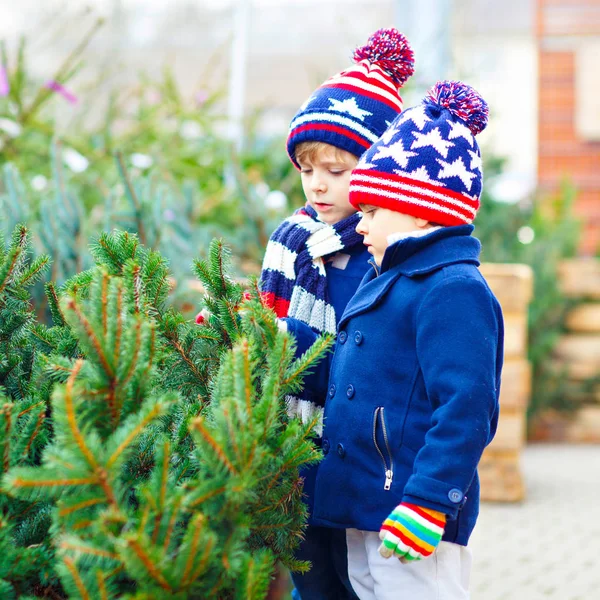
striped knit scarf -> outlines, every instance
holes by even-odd
[[[274,310],[279,318],[288,317],[302,321],[319,333],[335,333],[337,324],[336,312],[328,299],[325,263],[327,257],[361,243],[363,238],[354,230],[361,217],[356,213],[333,225],[329,225],[318,220],[316,211],[309,204],[298,210],[278,227],[269,240],[263,263],[261,279],[264,302]],[[322,414],[324,399],[313,403],[306,399],[287,396],[288,412],[300,416],[305,423],[315,416],[316,411]],[[320,436],[321,424],[317,428]]]

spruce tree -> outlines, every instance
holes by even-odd
[[[168,303],[169,271],[159,254],[142,248],[135,236],[124,232],[101,236],[91,249],[97,266],[72,278],[61,287],[46,286],[54,323],[50,328],[25,319],[21,333],[11,339],[30,360],[21,362],[21,377],[14,379],[2,412],[4,461],[2,520],[0,575],[5,597],[53,595],[58,598],[265,598],[276,560],[292,568],[308,568],[292,558],[306,519],[298,468],[319,459],[310,439],[312,427],[286,417],[283,398],[299,388],[303,374],[331,343],[324,338],[300,360],[295,359],[292,339],[278,331],[273,313],[262,306],[255,281],[248,293],[228,275],[228,253],[220,242],[212,243],[208,260],[193,265],[207,292],[206,303],[213,315],[203,327],[185,321]],[[14,273],[11,280],[21,302],[28,303],[22,287],[46,263],[42,259]],[[29,382],[28,394],[21,399],[15,394],[21,380]],[[0,288],[0,308],[13,298]],[[6,426],[7,420],[20,423],[15,431]],[[2,320],[2,340],[9,329]]]

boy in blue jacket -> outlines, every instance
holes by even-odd
[[[403,108],[399,90],[413,71],[413,53],[405,37],[395,29],[375,31],[366,45],[354,52],[355,65],[325,81],[302,106],[291,122],[287,148],[290,159],[299,170],[307,202],[306,206],[284,221],[271,236],[265,254],[261,279],[263,301],[274,309],[279,317],[291,316],[315,333],[335,333],[338,321],[369,267],[369,255],[356,228],[361,216],[348,201],[350,175],[364,151],[382,134]],[[303,471],[305,497],[309,512],[309,525],[295,558],[312,562],[311,570],[306,574],[292,573],[295,586],[294,598],[306,600],[352,600],[356,598],[348,581],[344,533],[332,528],[311,526],[312,502],[316,467]],[[288,412],[308,422],[322,415],[325,394],[316,392],[308,383],[299,397],[287,397]]]
[[[466,600],[471,560],[467,544],[478,515],[479,498],[478,463],[497,426],[500,377],[503,358],[503,321],[500,306],[478,270],[480,243],[471,235],[482,185],[481,157],[475,137],[487,124],[488,105],[472,88],[460,82],[442,82],[435,85],[421,105],[404,111],[360,160],[350,179],[350,203],[363,212],[358,229],[371,256],[371,267],[339,321],[335,353],[318,366],[314,385],[327,390],[322,448],[325,455],[316,477],[313,523],[346,531],[349,576],[354,590],[361,600]],[[286,320],[301,353],[315,341],[315,333],[296,321]]]

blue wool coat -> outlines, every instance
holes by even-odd
[[[323,444],[324,458],[317,470],[313,521],[316,525],[377,531],[386,517],[402,501],[442,511],[448,518],[443,540],[466,545],[477,518],[479,505],[479,484],[476,468],[485,447],[495,435],[499,408],[498,401],[503,353],[503,321],[500,306],[478,269],[480,244],[472,235],[472,225],[443,228],[421,238],[405,238],[388,247],[380,269],[373,264],[341,318],[334,353],[319,365],[311,384],[327,390]],[[300,354],[317,338],[310,329],[294,321],[293,326]]]
[[[337,321],[341,318],[348,303],[356,291],[367,271],[371,268],[369,264],[370,254],[362,243],[338,253],[325,263],[327,291],[330,303],[334,308]],[[313,465],[302,469],[300,474],[304,480],[304,499],[308,509],[309,521],[312,525],[314,489],[317,466]],[[317,379],[316,385],[312,376],[308,376],[304,382],[303,397],[314,402],[319,406],[324,405],[327,392],[326,386]],[[294,324],[305,327],[309,333],[310,339],[314,341],[319,334],[300,321],[290,319],[289,331],[294,335],[295,331]],[[314,440],[317,446],[322,446],[320,438]]]

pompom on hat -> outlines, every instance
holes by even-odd
[[[414,53],[403,34],[392,28],[379,30],[370,36],[367,44],[354,51],[354,65],[328,79],[311,95],[291,121],[287,143],[288,155],[295,166],[299,168],[295,155],[296,146],[303,142],[316,141],[326,143],[349,152],[359,157],[375,142],[402,110],[402,99],[398,91],[414,71]]]
[[[446,226],[469,224],[473,221],[479,207],[483,180],[481,155],[475,136],[486,128],[489,112],[487,103],[473,88],[459,81],[441,81],[432,87],[420,105],[403,111],[381,137],[362,157],[352,173],[350,183],[350,202],[357,210],[361,204],[382,207]]]

